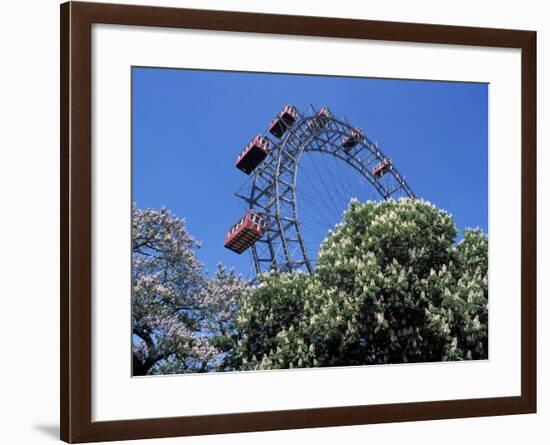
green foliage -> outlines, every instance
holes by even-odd
[[[451,216],[428,203],[414,200],[401,200],[362,204],[352,201],[341,222],[321,245],[315,275],[276,273],[269,273],[260,277],[258,286],[247,291],[237,316],[236,329],[238,333],[232,357],[233,365],[239,369],[265,369],[318,366],[336,366],[487,358],[487,309],[488,303],[487,260],[488,240],[480,230],[466,230],[462,242],[455,244],[457,232]]]

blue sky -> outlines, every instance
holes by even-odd
[[[303,110],[312,104],[316,107],[328,106],[338,118],[347,118],[352,125],[362,127],[366,133],[393,161],[418,196],[452,213],[459,231],[471,226],[488,230],[488,84],[270,74],[219,72],[152,68],[132,68],[133,200],[142,208],[167,206],[178,216],[185,218],[188,231],[203,244],[197,255],[210,273],[220,261],[247,275],[251,269],[250,257],[246,252],[240,256],[222,247],[226,230],[242,215],[242,203],[232,194],[249,178],[234,167],[235,157],[256,133],[265,132],[269,121],[287,102]]]

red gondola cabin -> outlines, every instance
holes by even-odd
[[[331,111],[326,107],[322,107],[317,113],[315,117],[308,121],[308,125],[311,130],[314,131],[325,127],[328,119],[332,117]]]
[[[252,140],[241,152],[237,158],[235,166],[248,175],[265,159],[269,152],[270,148],[270,142],[264,135],[257,135]]]
[[[257,241],[264,233],[266,229],[266,222],[265,217],[253,211],[248,211],[240,220],[231,227],[227,233],[224,244],[225,247],[239,254],[243,252]]]
[[[342,145],[343,147],[348,149],[352,148],[356,145],[361,141],[363,135],[363,131],[359,128],[355,128],[350,131],[350,133],[343,137],[342,141]]]
[[[295,107],[291,105],[286,105],[281,111],[271,122],[269,126],[268,131],[276,137],[279,138],[285,133],[288,127],[292,126],[295,122],[297,118],[297,111]]]
[[[332,117],[332,114],[329,108],[325,107],[323,107],[318,111],[317,116],[321,119],[319,120],[326,121],[324,120]]]
[[[373,168],[372,173],[376,179],[378,179],[385,175],[392,167],[391,160],[387,158],[384,159],[384,160]]]

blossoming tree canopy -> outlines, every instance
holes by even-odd
[[[480,230],[466,230],[462,241],[456,242],[457,233],[452,216],[428,203],[412,200],[361,203],[352,201],[341,222],[321,245],[315,273],[311,275],[279,273],[270,273],[260,277],[259,285],[247,292],[237,315],[238,338],[233,354],[233,366],[240,369],[265,369],[322,366],[334,366],[454,360],[485,359],[488,353],[487,343],[488,297],[487,265],[488,239]]]
[[[164,208],[160,210],[142,210],[133,205],[132,226],[133,267],[132,272],[133,296],[132,312],[133,336],[133,375],[202,372],[226,369],[227,351],[230,347],[229,339],[234,333],[234,316],[239,298],[247,284],[232,271],[227,271],[221,264],[213,278],[208,277],[195,255],[195,249],[200,248],[199,243],[188,234],[183,221]]]

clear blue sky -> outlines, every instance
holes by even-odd
[[[247,251],[240,256],[222,247],[226,230],[242,215],[242,204],[233,194],[248,177],[234,167],[235,157],[254,134],[265,131],[270,120],[287,102],[303,110],[311,104],[317,107],[328,106],[338,118],[346,117],[352,125],[362,127],[370,139],[376,141],[407,179],[416,195],[452,213],[459,231],[469,226],[488,229],[488,84],[353,78],[220,72],[147,68],[132,68],[133,199],[141,208],[166,206],[179,216],[185,218],[189,232],[204,244],[197,255],[211,273],[220,261],[247,275],[252,267]]]

